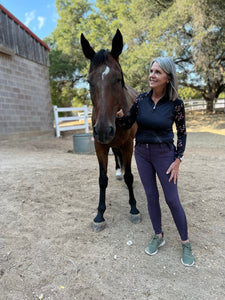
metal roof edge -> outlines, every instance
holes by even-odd
[[[2,5],[0,3],[0,9],[12,19],[22,28],[28,33],[42,45],[49,51],[50,51],[50,50],[49,46],[45,43],[39,38],[26,26],[20,21],[12,14]]]

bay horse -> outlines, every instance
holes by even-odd
[[[106,209],[105,199],[106,195],[106,190],[108,183],[107,169],[108,161],[108,153],[111,146],[114,154],[119,157],[120,164],[124,174],[124,180],[128,188],[129,194],[130,214],[130,218],[133,223],[140,223],[140,215],[139,211],[136,207],[136,202],[133,190],[133,176],[131,170],[131,162],[133,151],[133,142],[137,127],[135,123],[130,130],[123,130],[117,123],[116,113],[122,108],[124,113],[127,114],[131,106],[137,95],[135,90],[125,84],[122,70],[118,60],[123,48],[123,38],[121,32],[117,29],[116,33],[112,41],[112,47],[111,51],[102,49],[96,53],[82,33],[80,39],[83,52],[86,58],[90,59],[90,66],[87,80],[90,88],[90,94],[93,106],[92,115],[92,124],[95,148],[99,166],[99,186],[100,190],[98,210],[97,215],[94,219],[93,228],[96,231],[101,231],[106,227],[104,216],[103,216]]]

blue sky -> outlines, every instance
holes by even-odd
[[[2,4],[5,8],[25,25],[36,35],[41,39],[50,35],[51,32],[56,28],[57,24],[57,14],[55,4],[55,0],[33,0],[35,1],[29,0],[0,0],[0,4]]]

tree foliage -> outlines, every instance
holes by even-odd
[[[148,83],[149,63],[155,56],[172,56],[177,66],[180,85],[196,91],[207,100],[207,110],[212,112],[212,103],[225,89],[224,77],[225,73],[225,20],[224,16],[225,10],[224,0],[129,0],[98,0],[90,2],[86,0],[56,0],[57,11],[60,17],[55,31],[50,38],[52,45],[50,55],[52,65],[50,71],[53,80],[60,81],[66,81],[65,87],[75,88],[79,87],[81,76],[86,77],[89,63],[84,57],[80,45],[80,33],[84,33],[96,51],[102,48],[111,48],[111,41],[118,27],[122,33],[124,40],[124,50],[120,57],[120,61],[125,75],[126,83],[133,86],[140,92],[149,88]],[[75,94],[79,97],[79,93]]]
[[[200,92],[196,90],[189,87],[180,87],[179,90],[179,95],[183,100],[196,99],[201,99],[202,97]]]
[[[72,0],[74,1],[65,0],[67,1],[56,0],[56,5],[59,16],[56,29],[45,41],[50,47],[51,50],[49,55],[50,61],[50,67],[49,71],[50,75],[50,82],[52,102],[59,106],[71,106],[73,101],[78,95],[82,95],[81,100],[76,106],[80,106],[82,104],[89,104],[90,100],[88,96],[88,91],[80,90],[76,88],[84,82],[84,75],[81,74],[80,70],[86,66],[86,62],[84,59],[80,46],[80,42],[79,38],[81,29],[79,30],[83,26],[81,21],[89,11],[90,7],[90,3],[87,1]]]

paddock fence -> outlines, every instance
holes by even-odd
[[[60,137],[60,132],[65,131],[83,129],[85,130],[85,133],[89,133],[89,127],[91,124],[91,118],[92,114],[91,109],[85,105],[82,107],[72,107],[60,108],[55,105],[53,107],[55,124],[56,134],[57,137]],[[201,111],[203,115],[206,111],[207,104],[205,100],[201,99],[195,99],[193,100],[185,100],[184,103],[185,107],[185,111],[190,114],[195,111]],[[222,111],[225,113],[225,99],[216,99],[213,104],[213,112]],[[68,113],[68,112],[72,113],[72,116],[65,116],[59,117],[59,113]]]
[[[204,114],[206,110],[207,105],[205,100],[203,99],[195,99],[191,100],[185,100],[184,103],[185,107],[185,111],[191,113],[195,111],[202,111],[202,114]],[[218,100],[214,100],[213,105],[213,111],[214,113],[218,111],[224,111],[225,113],[225,99],[216,99]]]
[[[85,104],[83,107],[70,107],[60,108],[55,105],[56,106],[53,106],[54,117],[55,123],[56,137],[60,137],[60,132],[65,131],[83,129],[85,130],[85,133],[89,133],[89,125],[91,122],[91,112]],[[72,113],[72,116],[65,116],[59,117],[59,113],[69,113],[67,112]]]

